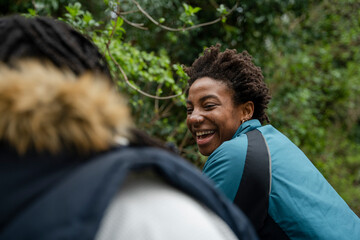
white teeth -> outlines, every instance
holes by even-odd
[[[208,134],[214,133],[214,131],[198,131],[200,132],[196,132],[196,136],[200,136]]]

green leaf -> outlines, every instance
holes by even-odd
[[[185,3],[182,4],[183,6],[186,13],[189,9],[189,5]]]
[[[90,23],[91,20],[93,20],[93,18],[90,12],[86,12],[86,14],[84,14],[83,19],[84,22],[89,23]]]
[[[228,12],[225,6],[223,5],[225,4],[220,4],[220,6],[216,9],[218,13],[219,12],[221,15],[225,15],[229,13]]]
[[[35,9],[34,9],[28,8],[30,9],[27,9],[29,14],[32,16],[36,16],[37,14]]]
[[[200,11],[202,9],[199,7],[194,7],[196,8],[192,9],[192,13],[196,13]]]

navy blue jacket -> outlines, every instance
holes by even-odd
[[[245,216],[229,201],[212,186],[210,182],[189,164],[182,159],[168,152],[154,148],[146,147],[122,147],[84,159],[71,155],[63,154],[58,156],[29,154],[25,157],[19,157],[15,152],[0,144],[0,239],[93,239],[98,229],[105,210],[130,172],[152,169],[168,183],[198,200],[214,212],[227,223],[239,239],[257,239],[255,232]]]

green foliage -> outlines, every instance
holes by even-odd
[[[227,8],[223,5],[225,4],[220,4],[220,6],[216,9],[218,13],[219,12],[221,16],[222,23],[225,23],[227,19],[226,15],[230,14],[229,13],[228,9],[225,9]]]
[[[194,23],[192,19],[193,18],[196,16],[195,14],[202,9],[198,7],[193,8],[193,7],[185,3],[184,3],[182,4],[184,8],[184,12],[181,14],[179,19],[187,25],[193,26],[194,24]]]
[[[65,19],[60,18],[60,19],[65,21],[83,33],[87,33],[89,30],[93,30],[95,27],[99,27],[101,23],[94,20],[92,14],[88,11],[86,11],[82,10],[82,6],[80,2],[76,2],[76,3],[65,6],[67,13],[64,14],[65,18]]]
[[[72,4],[80,3],[82,6],[82,8],[92,13],[95,17],[97,19],[105,17],[108,13],[104,1],[94,0],[31,0],[0,0],[0,15],[7,15],[15,13],[19,13],[26,14],[33,16],[38,15],[45,16],[60,17],[64,17],[64,14],[67,13],[65,6]]]
[[[358,214],[360,213],[360,174],[360,147],[358,141],[354,141],[360,118],[359,100],[360,90],[360,54],[358,50],[360,46],[358,38],[360,31],[359,19],[360,19],[359,5],[358,1],[333,1],[329,0],[313,6],[306,16],[288,15],[287,21],[275,19],[285,35],[280,42],[271,42],[269,51],[272,61],[267,61],[264,70],[273,93],[273,99],[269,109],[272,124],[276,126],[300,147],[320,170],[334,187]]]
[[[187,77],[180,64],[172,64],[165,50],[160,49],[158,53],[142,51],[123,41],[122,37],[125,32],[123,28],[123,19],[118,19],[115,27],[115,20],[111,20],[105,27],[103,31],[97,30],[93,36],[93,40],[105,54],[109,63],[114,79],[118,79],[118,84],[119,90],[128,96],[128,100],[132,110],[134,118],[138,126],[145,130],[150,134],[168,142],[174,142],[176,146],[181,141],[187,130],[184,121],[176,126],[180,119],[185,119],[186,114],[183,110],[185,102],[185,97],[182,93],[186,86]],[[119,70],[117,63],[124,70],[130,83],[137,88],[155,96],[182,95],[166,101],[149,98],[141,94],[129,86],[125,81],[124,77]],[[113,61],[106,50],[106,46],[111,35],[112,37],[109,47],[112,56],[116,62]],[[83,32],[92,33],[87,29],[82,29]],[[77,25],[77,27],[81,27],[85,25]],[[172,114],[176,112],[179,114]]]
[[[282,0],[269,0],[254,1],[250,0],[236,1],[232,0],[218,1],[213,0],[207,1],[190,1],[174,0],[170,1],[158,0],[143,0],[139,2],[144,9],[152,16],[156,19],[162,18],[166,19],[167,26],[178,27],[184,25],[184,20],[178,16],[186,16],[186,9],[183,5],[191,5],[192,9],[199,8],[202,10],[194,13],[195,17],[191,17],[192,24],[197,24],[212,21],[219,17],[223,18],[221,22],[201,28],[197,28],[187,32],[169,32],[151,23],[147,18],[140,14],[136,13],[130,14],[126,16],[130,21],[138,23],[143,23],[150,31],[143,31],[129,26],[125,26],[127,34],[125,39],[129,41],[136,41],[141,48],[150,51],[156,49],[159,42],[162,42],[162,47],[166,49],[173,60],[189,65],[198,55],[202,50],[204,46],[209,46],[221,42],[224,48],[230,47],[240,50],[246,49],[250,53],[255,56],[258,64],[269,55],[263,54],[266,49],[266,39],[271,39],[276,42],[280,38],[284,37],[278,29],[276,19],[286,14],[291,14],[298,16],[307,11],[308,6],[312,1],[308,0],[304,1]],[[126,11],[136,10],[135,5],[130,2],[121,4],[123,10]],[[224,16],[229,13],[231,8],[235,6],[238,1],[238,6],[230,15]],[[184,46],[186,46],[187,51],[184,51]]]

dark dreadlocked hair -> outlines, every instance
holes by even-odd
[[[265,121],[270,122],[265,112],[268,104],[271,98],[268,88],[264,82],[264,78],[261,69],[253,64],[251,56],[245,51],[238,53],[234,48],[233,50],[227,49],[223,52],[220,51],[220,43],[215,46],[212,46],[204,51],[204,54],[195,60],[191,67],[185,67],[185,71],[190,78],[188,81],[189,88],[197,79],[204,77],[208,77],[218,81],[224,82],[229,88],[234,90],[234,95],[233,100],[236,105],[251,101],[254,103],[254,110],[253,119],[257,119],[262,123]]]
[[[27,18],[17,15],[5,17],[0,18],[0,61],[10,66],[14,65],[16,61],[28,58],[33,58],[39,60],[49,61],[57,67],[71,69],[77,76],[88,70],[107,76],[110,81],[111,77],[106,60],[93,43],[81,34],[65,23],[48,17],[43,17]]]

